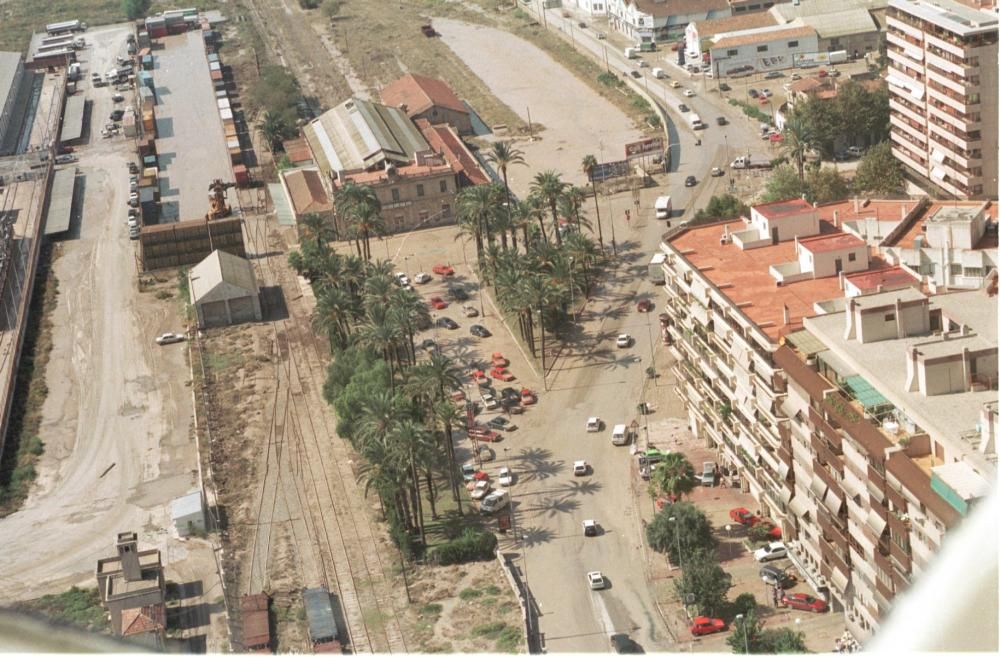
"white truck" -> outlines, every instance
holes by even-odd
[[[653,77],[659,79],[663,79],[667,77],[665,72],[662,68],[654,67],[651,72]]]
[[[704,129],[705,125],[702,121],[700,117],[697,113],[691,113],[688,118],[692,130],[697,130]]]
[[[656,219],[660,220],[669,219],[672,214],[672,200],[670,195],[664,195],[657,198],[654,204]]]
[[[838,64],[846,62],[848,60],[848,56],[847,51],[843,50],[829,52],[829,64]]]
[[[624,56],[629,59],[635,59],[638,55],[639,49],[635,47],[626,47],[624,50]]]
[[[733,169],[745,169],[760,168],[767,169],[771,168],[771,162],[770,158],[764,155],[754,154],[748,154],[746,155],[741,155],[731,162],[730,167]]]
[[[666,258],[666,254],[659,252],[653,255],[648,265],[648,270],[649,280],[655,284],[661,285],[665,283],[665,275],[663,267]]]

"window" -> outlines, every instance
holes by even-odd
[[[795,48],[799,46],[799,42],[797,41],[798,40],[788,41],[787,46],[789,48]]]
[[[449,215],[450,213],[450,204],[444,203],[442,203],[441,208],[441,213],[445,215]]]
[[[849,253],[848,256],[848,262],[852,262],[856,261],[856,253]]]
[[[895,319],[895,313],[889,313],[884,316],[884,321],[888,322],[896,320]]]
[[[767,52],[768,50],[768,46],[766,45],[760,45],[762,46],[757,46],[757,52]]]
[[[393,219],[393,225],[397,228],[401,228],[404,224],[405,219],[403,215],[396,215]]]
[[[443,180],[439,181],[439,188],[441,193],[446,193],[448,190],[447,182],[446,180]]]
[[[952,276],[962,276],[962,266],[959,262],[958,264],[950,264],[950,272]]]
[[[398,189],[394,188],[392,189],[391,190],[392,199],[395,203],[400,201],[400,193]]]
[[[419,197],[423,197],[424,195],[424,188],[423,184],[417,184],[416,187],[417,196]]]
[[[738,49],[730,49],[728,50],[727,51],[727,56],[732,57],[734,57],[738,55]]]
[[[418,214],[418,220],[420,221],[424,221],[428,219],[429,215],[430,214],[426,211],[420,211]]]

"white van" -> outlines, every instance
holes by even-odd
[[[705,127],[699,115],[695,113],[691,113],[689,116],[689,121],[690,125],[693,130],[699,130]]]
[[[625,424],[618,424],[613,427],[612,436],[612,443],[617,446],[627,445],[629,441],[630,432]]]
[[[672,214],[672,201],[671,196],[667,195],[657,197],[654,206],[656,219],[660,220],[669,219]]]
[[[667,78],[663,69],[658,67],[654,67],[651,72],[654,78],[661,79]]]
[[[496,489],[482,500],[480,507],[480,514],[487,514],[493,513],[502,509],[509,505],[510,499],[508,491],[504,489]]]
[[[638,48],[632,47],[626,47],[624,50],[624,56],[629,59],[637,58]]]

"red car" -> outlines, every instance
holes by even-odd
[[[434,296],[429,299],[429,302],[434,308],[439,310],[447,308],[448,304],[442,298],[438,296]]]
[[[647,299],[643,299],[638,302],[637,307],[638,312],[642,313],[646,313],[651,311],[652,307],[652,302]]]
[[[823,78],[828,76],[828,72],[824,69],[820,69],[818,72],[818,76],[819,78]]]
[[[730,510],[729,517],[734,521],[744,526],[751,527],[757,524],[761,519],[760,517],[753,514],[747,509],[742,507],[738,507]]]
[[[492,363],[495,368],[504,368],[509,366],[509,360],[504,357],[501,352],[494,352],[492,355]]]
[[[792,594],[784,594],[781,599],[783,605],[796,609],[821,613],[826,612],[828,607],[826,602],[803,593],[796,593]]]
[[[529,389],[522,389],[520,392],[522,405],[532,405],[537,402],[537,398],[533,392]]]
[[[490,376],[495,379],[506,382],[513,381],[515,378],[515,376],[505,369],[496,367],[490,371]]]
[[[478,425],[469,429],[468,432],[469,437],[484,442],[498,442],[503,439],[500,433]]]
[[[721,619],[698,616],[693,618],[689,626],[692,635],[697,636],[702,636],[724,631],[726,628],[726,623]]]
[[[432,267],[432,272],[441,276],[453,276],[455,272],[453,268],[448,265],[437,264]]]

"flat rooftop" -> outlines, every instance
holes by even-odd
[[[799,281],[778,286],[768,270],[770,266],[797,260],[794,240],[754,249],[743,250],[731,242],[723,245],[719,241],[727,225],[731,233],[746,229],[746,225],[740,220],[690,228],[669,239],[668,243],[682,255],[729,298],[752,321],[775,343],[779,337],[802,327],[802,318],[815,314],[814,303],[844,296],[837,276]],[[829,222],[820,221],[821,233],[834,235],[841,234]],[[870,258],[870,270],[886,269],[886,263],[879,258]],[[789,310],[790,322],[785,326],[783,315],[784,306]]]
[[[933,221],[937,218],[942,219],[950,217],[954,220],[974,214],[986,204],[984,213],[994,224],[997,220],[997,204],[992,202],[986,203],[982,201],[936,201],[931,204],[912,224],[905,232],[891,242],[883,245],[889,247],[914,248],[914,238],[924,234],[924,225],[929,221]],[[997,236],[987,234],[975,245],[975,250],[997,248]]]
[[[781,219],[779,218],[795,216],[805,212],[809,212],[816,209],[812,204],[802,199],[792,199],[761,204],[753,206],[753,210],[755,210],[761,215],[770,220]]]
[[[920,285],[920,281],[901,267],[892,267],[884,269],[870,270],[848,275],[844,278],[862,291],[875,290],[880,286],[886,289],[891,289],[909,286],[915,287]]]
[[[976,430],[983,405],[996,400],[998,392],[991,390],[925,396],[918,391],[906,392],[907,353],[910,347],[934,340],[936,336],[924,335],[866,343],[844,339],[845,317],[843,311],[804,319],[805,327],[868,382],[891,403],[937,440],[946,439],[952,445],[961,449],[963,454],[982,471],[994,471],[995,467],[961,438],[961,434]],[[946,315],[954,312],[963,313],[979,339],[996,341],[997,297],[988,297],[981,289],[930,297],[931,308],[940,307]],[[911,288],[897,292],[877,295],[883,304],[894,295],[907,300],[922,295]],[[859,297],[859,301],[868,299],[871,304],[871,297]],[[960,348],[956,342],[951,349]]]
[[[952,0],[890,0],[889,5],[941,27],[961,36],[967,36],[998,31],[998,19],[996,15],[990,12],[976,9]]]
[[[803,248],[813,253],[820,253],[839,250],[856,247],[864,246],[865,242],[853,235],[848,233],[835,233],[806,238],[800,238],[799,243]]]

